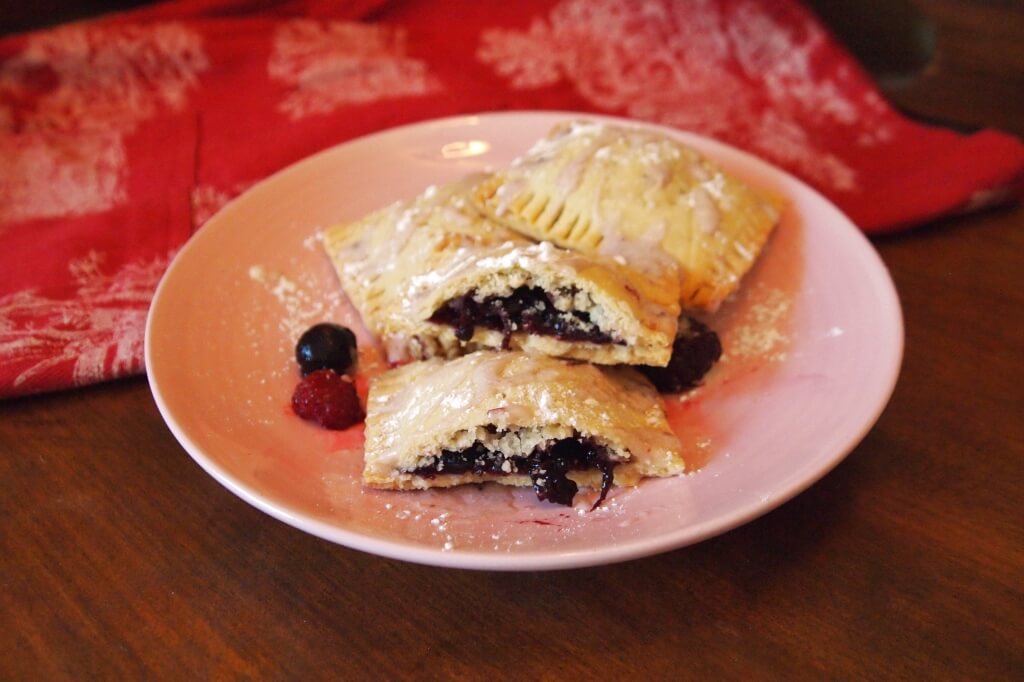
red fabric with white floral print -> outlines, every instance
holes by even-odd
[[[778,164],[818,187],[868,232],[890,230],[1021,193],[1024,146],[1012,137],[988,130],[967,136],[910,122],[893,111],[854,62],[796,0],[529,0],[524,2],[333,0],[186,0],[0,40],[0,397],[71,387],[140,372],[145,314],[154,287],[176,249],[219,207],[259,179],[317,150],[390,126],[452,114],[503,109],[592,110],[654,121],[721,138]]]

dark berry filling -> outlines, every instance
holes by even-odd
[[[680,322],[671,357],[667,367],[640,366],[639,368],[661,393],[678,393],[695,387],[721,356],[722,346],[717,334],[703,323],[691,317],[684,317]]]
[[[329,323],[320,323],[309,328],[302,334],[295,348],[296,360],[303,376],[320,369],[331,369],[340,374],[348,373],[356,359],[357,343],[354,333],[346,327]]]
[[[429,321],[453,326],[457,339],[468,342],[472,337],[477,326],[502,331],[504,335],[503,348],[507,349],[512,333],[520,330],[531,334],[550,336],[567,341],[580,341],[601,344],[616,343],[610,335],[602,331],[592,322],[588,313],[573,310],[563,311],[557,308],[551,295],[539,287],[520,286],[507,296],[490,296],[477,300],[476,289],[446,302],[434,312]],[[578,291],[574,288],[563,291],[567,295],[575,295]]]
[[[408,473],[431,479],[440,474],[462,474],[466,473],[499,475],[528,474],[531,478],[534,489],[539,499],[570,506],[578,489],[577,484],[567,476],[569,471],[597,468],[602,474],[602,484],[600,496],[591,509],[597,508],[604,500],[614,481],[614,469],[616,462],[608,457],[606,447],[596,444],[591,438],[577,437],[556,440],[538,446],[527,456],[506,457],[501,453],[490,451],[479,441],[460,451],[442,451],[433,464],[419,467]]]

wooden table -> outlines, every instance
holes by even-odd
[[[838,468],[805,493],[757,521],[699,545],[622,565],[549,573],[504,574],[437,569],[382,559],[321,541],[272,519],[229,493],[194,464],[163,425],[143,378],[0,404],[0,678],[103,677],[435,678],[622,679],[812,678],[1019,679],[1024,675],[1024,351],[1024,208],[1017,206],[939,222],[909,233],[875,240],[902,296],[907,328],[906,360],[894,397],[875,428]],[[1024,107],[1020,107],[1024,28],[1020,13],[994,1],[972,9],[962,3],[929,1],[922,6],[939,19],[939,66],[889,96],[927,117],[971,124],[995,122],[1024,133]]]

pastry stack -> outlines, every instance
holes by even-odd
[[[613,484],[634,485],[643,477],[677,475],[685,470],[681,449],[667,422],[658,392],[635,366],[651,370],[669,365],[686,312],[714,310],[734,289],[755,260],[779,217],[774,204],[673,138],[645,129],[570,120],[558,126],[507,168],[436,188],[325,232],[324,244],[345,292],[394,365],[404,363],[372,380],[367,405],[364,482],[371,487],[408,490],[484,482],[533,487],[541,499],[569,505],[580,487],[601,489],[595,508]]]

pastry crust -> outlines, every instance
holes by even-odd
[[[645,129],[613,126],[573,120],[558,125],[513,165],[484,179],[472,191],[473,202],[489,217],[533,238],[588,253],[620,255],[638,267],[651,267],[651,251],[661,252],[682,266],[681,306],[713,310],[737,287],[741,277],[749,270],[779,218],[779,209],[767,198],[726,173],[697,152],[664,135]]]
[[[509,456],[527,456],[536,446],[565,438],[587,438],[603,447],[616,464],[614,478],[618,485],[635,485],[642,477],[675,475],[685,471],[679,443],[669,427],[656,391],[640,374],[626,367],[606,368],[527,353],[481,351],[448,362],[437,359],[409,364],[376,377],[371,383],[367,407],[364,482],[371,487],[391,489],[417,489],[489,481],[518,486],[532,485],[526,474],[452,474],[416,475],[413,470],[434,463],[442,451],[460,451],[479,441],[486,449]],[[580,486],[600,487],[601,473],[595,469],[569,472]]]
[[[391,362],[434,357],[454,357],[481,348],[520,349],[603,364],[645,364],[663,366],[669,361],[679,313],[677,275],[659,281],[615,259],[578,253],[544,243],[538,244],[482,216],[465,196],[479,176],[439,188],[431,188],[412,201],[396,203],[356,222],[331,228],[324,234],[324,245],[345,290],[370,330],[381,339]],[[481,301],[491,297],[507,297],[520,287],[540,287],[556,309],[609,336],[612,342],[599,343],[528,332],[520,325],[509,333],[477,325],[471,337],[460,342],[453,325],[430,321],[445,304],[464,295]]]

